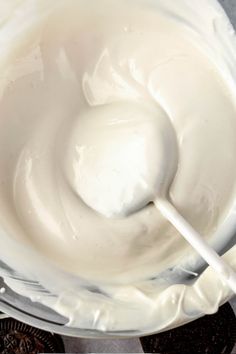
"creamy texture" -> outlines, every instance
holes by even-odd
[[[73,133],[70,139],[65,167],[67,179],[77,195],[89,206],[107,217],[125,217],[145,207],[149,202],[153,202],[158,197],[165,197],[176,172],[177,168],[177,162],[178,148],[175,134],[167,115],[157,106],[150,106],[149,102],[134,102],[129,103],[125,102],[108,103],[91,110],[86,114],[81,114],[73,128]]]
[[[222,249],[230,239],[234,225],[230,220],[235,200],[236,162],[236,111],[234,90],[236,81],[236,47],[233,29],[217,2],[212,0],[174,0],[145,1],[141,0],[100,0],[99,5],[83,0],[57,1],[37,1],[25,0],[16,2],[8,9],[0,31],[1,56],[0,61],[1,80],[0,123],[0,213],[2,229],[21,247],[33,247],[29,256],[30,274],[53,292],[58,299],[36,298],[71,319],[70,325],[107,330],[140,329],[162,329],[175,324],[175,320],[185,321],[207,310],[196,294],[208,290],[209,282],[216,288],[218,296],[208,303],[209,312],[227,297],[227,289],[210,270],[199,278],[194,288],[179,284],[169,288],[168,284],[184,282],[184,274],[195,272],[201,261],[188,244],[162,216],[151,202],[160,194],[167,193],[171,201],[187,220],[217,249]],[[56,280],[49,286],[47,272],[55,272],[54,266],[70,273],[69,279],[59,286]],[[17,261],[5,252],[1,259],[28,275],[28,270],[16,265]],[[176,307],[185,292],[184,302],[188,303],[186,312],[176,314]],[[11,279],[6,282],[19,292],[33,297],[31,289],[18,288]],[[110,299],[87,291],[91,283]],[[77,275],[86,281],[86,291],[81,289]],[[155,318],[162,305],[162,320],[155,324]],[[40,256],[49,261],[42,266]],[[32,263],[41,263],[37,270]],[[31,18],[30,22],[24,21],[26,15]]]

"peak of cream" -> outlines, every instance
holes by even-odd
[[[215,0],[101,0],[97,2],[85,0],[22,0],[10,2],[1,18],[0,37],[0,71],[5,74],[0,77],[0,225],[5,234],[0,237],[1,259],[29,279],[37,281],[55,296],[51,297],[45,294],[38,300],[69,318],[71,326],[112,331],[128,330],[155,331],[187,321],[203,312],[212,311],[229,296],[229,290],[210,269],[204,272],[193,285],[186,286],[184,272],[191,274],[197,271],[200,260],[190,247],[149,201],[156,192],[169,187],[171,201],[192,226],[218,249],[222,249],[233,239],[236,173],[235,155],[236,147],[236,107],[235,102],[236,64],[236,45],[233,30],[225,14]],[[4,276],[6,281],[14,290],[35,299],[35,289]],[[228,260],[235,267],[235,248],[228,255]],[[99,291],[89,291],[93,287]]]

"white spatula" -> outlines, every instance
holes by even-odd
[[[170,202],[166,199],[157,199],[155,203],[156,207],[162,214],[179,232],[199,254],[218,274],[225,283],[231,288],[234,293],[236,293],[236,274],[234,270],[217,254],[213,248],[209,246],[202,236],[188,223]]]

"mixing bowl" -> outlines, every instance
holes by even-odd
[[[110,311],[114,319],[116,311],[125,311],[124,322],[128,322],[119,330],[117,326],[106,330],[106,323],[110,321],[109,312],[103,313],[103,302],[111,302],[109,296],[101,292],[97,284],[92,284],[84,279],[80,279],[59,269],[53,264],[49,271],[43,259],[35,252],[18,244],[10,237],[0,229],[0,279],[0,310],[8,315],[33,326],[61,334],[82,337],[127,337],[140,336],[172,328],[200,317],[207,313],[216,312],[219,306],[230,299],[234,295],[225,287],[220,288],[218,280],[214,279],[209,284],[209,292],[204,292],[192,312],[184,311],[181,315],[181,322],[178,321],[178,316],[173,320],[169,313],[162,311],[161,304],[163,300],[171,302],[172,291],[173,287],[178,287],[179,298],[175,299],[176,315],[179,308],[183,309],[190,300],[190,294],[197,294],[204,281],[211,278],[212,271],[199,258],[193,271],[198,273],[198,277],[188,275],[172,269],[166,271],[164,277],[169,286],[163,293],[157,305],[159,315],[156,319],[156,325],[140,329],[129,327],[128,319],[133,316],[140,317],[139,309],[135,307],[126,310],[111,303]],[[58,295],[67,286],[73,291],[81,290],[83,299],[86,299],[78,310],[78,315],[85,316],[87,325],[82,328],[72,321],[68,326],[68,319],[57,313]],[[218,250],[220,254],[226,254],[226,258],[231,260],[231,265],[236,268],[236,262],[231,259],[236,259],[236,249],[235,245],[236,237],[236,206],[233,207],[228,218],[215,237],[224,240]],[[227,10],[233,21],[234,0],[222,1],[222,4],[226,4]],[[86,313],[86,302],[93,304],[91,313]],[[65,305],[73,309],[73,303]],[[153,281],[160,281],[158,275]],[[211,297],[211,307],[207,300]],[[214,289],[221,289],[218,294]],[[30,289],[31,297],[27,297]],[[235,25],[236,23],[236,10],[235,12]],[[97,303],[93,305],[96,298]],[[29,274],[26,278],[24,274]]]

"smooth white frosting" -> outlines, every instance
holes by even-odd
[[[64,173],[71,187],[79,198],[83,200],[89,207],[107,217],[125,217],[144,208],[149,203],[154,201],[158,197],[165,196],[177,171],[178,157],[178,146],[174,130],[167,115],[160,107],[149,102],[140,102],[135,100],[130,102],[118,102],[106,104],[90,109],[80,115],[71,129],[72,133],[69,137],[64,166]]]
[[[234,31],[220,5],[214,0],[129,0],[100,0],[98,4],[82,0],[65,0],[41,1],[24,0],[11,2],[2,16],[0,32],[0,71],[2,75],[0,79],[0,215],[2,229],[9,237],[1,236],[1,259],[30,279],[36,280],[56,296],[51,297],[35,295],[33,290],[5,276],[5,282],[15,290],[49,306],[71,320],[69,325],[104,330],[162,330],[212,311],[231,294],[212,270],[208,269],[195,282],[186,284],[184,275],[195,273],[202,262],[186,242],[162,216],[151,202],[160,191],[168,192],[172,202],[188,221],[217,249],[223,249],[232,238],[232,231],[236,227],[233,217],[235,199],[236,169],[234,153],[236,149],[236,109],[234,92],[236,80],[236,45]],[[235,247],[225,256],[234,267]],[[102,293],[88,291],[92,285]],[[23,255],[27,262],[22,264]]]

